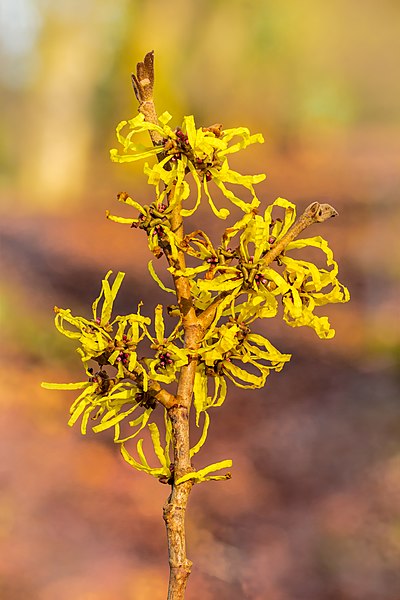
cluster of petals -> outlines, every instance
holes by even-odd
[[[110,150],[110,157],[115,162],[131,162],[159,155],[159,161],[150,166],[146,161],[144,171],[148,177],[148,183],[155,186],[158,202],[162,204],[167,200],[169,212],[178,203],[186,201],[190,195],[191,187],[186,178],[189,172],[196,189],[196,199],[193,207],[181,209],[182,216],[191,216],[199,206],[204,193],[212,210],[217,217],[224,219],[231,213],[226,207],[218,209],[213,200],[210,188],[210,183],[214,184],[230,202],[239,207],[246,213],[250,212],[259,205],[253,186],[265,179],[265,175],[242,175],[230,168],[228,160],[230,155],[254,143],[260,143],[264,141],[261,134],[251,135],[247,128],[241,127],[223,130],[218,126],[203,128],[196,128],[193,115],[185,117],[181,128],[173,130],[168,124],[172,117],[167,112],[159,117],[159,124],[154,124],[146,121],[141,113],[128,121],[120,122],[116,130],[117,138],[122,148],[120,152],[116,149]],[[156,131],[165,142],[156,146],[144,145],[137,140],[142,132]],[[252,202],[245,202],[228,186],[243,186],[251,192]],[[125,135],[121,132],[126,128],[130,131]]]
[[[184,277],[189,280],[193,304],[199,316],[215,306],[203,338],[198,345],[193,395],[197,426],[203,421],[201,437],[190,450],[191,457],[199,451],[206,439],[210,420],[209,411],[223,403],[226,396],[228,379],[240,388],[262,388],[271,370],[280,371],[291,357],[278,351],[268,339],[254,332],[250,326],[256,319],[275,317],[279,312],[290,327],[309,326],[320,338],[329,339],[335,334],[326,316],[318,314],[318,309],[326,304],[348,302],[350,292],[338,281],[338,266],[326,241],[320,236],[292,240],[288,243],[283,239],[296,221],[296,206],[280,197],[261,214],[254,186],[264,179],[265,175],[242,175],[230,168],[228,156],[254,143],[263,141],[261,134],[253,135],[244,127],[223,130],[221,125],[196,128],[193,116],[185,117],[182,126],[174,129],[170,127],[171,114],[164,113],[157,124],[147,122],[142,114],[117,126],[117,138],[123,150],[112,149],[110,153],[114,162],[127,163],[143,159],[158,158],[151,164],[145,162],[144,171],[155,190],[155,202],[143,206],[122,192],[118,199],[137,211],[138,216],[130,218],[107,214],[108,219],[146,230],[150,250],[158,259],[165,251],[169,260],[169,271],[174,278]],[[141,303],[135,313],[112,318],[113,305],[125,274],[119,272],[111,283],[111,270],[103,279],[100,294],[92,304],[92,318],[76,316],[68,309],[55,308],[55,325],[63,335],[76,341],[87,379],[76,383],[42,383],[48,389],[81,390],[71,407],[69,426],[80,420],[82,434],[91,423],[94,433],[111,429],[126,461],[137,469],[169,482],[173,473],[170,457],[172,438],[171,423],[164,406],[165,439],[162,443],[159,426],[150,419],[156,405],[150,386],[176,382],[183,367],[189,363],[191,355],[185,347],[181,316],[173,329],[167,336],[161,303],[156,306],[153,320],[141,314]],[[227,208],[218,208],[214,203],[211,186],[215,186],[225,198],[243,212],[241,218],[225,230],[219,245],[215,246],[205,232],[197,230],[179,239],[171,225],[172,212],[178,205],[182,217],[192,216],[205,196],[215,216],[224,219],[230,214]],[[136,458],[126,449],[125,442],[136,437],[146,427],[149,432],[158,466],[152,466],[145,455],[142,438],[136,442]],[[211,473],[230,466],[232,461],[226,460],[187,474],[176,483],[191,479],[197,481],[227,478]],[[302,250],[319,250],[324,261],[321,267],[301,257]],[[148,267],[150,274],[162,290],[176,295],[176,291],[163,283],[150,260]],[[156,131],[161,141],[158,145],[143,144],[141,135]],[[138,346],[144,339],[153,351],[151,358],[138,355]],[[244,186],[252,200],[246,202],[234,193],[235,186]],[[178,259],[183,253],[191,259],[188,267]],[[100,366],[96,374],[89,365],[91,361]],[[114,367],[116,374],[109,375],[108,367]],[[194,195],[194,205],[186,206]]]
[[[338,266],[326,240],[319,236],[295,240],[287,244],[277,261],[271,264],[266,261],[268,254],[290,229],[296,219],[296,206],[283,198],[279,198],[267,208],[263,215],[251,213],[245,215],[233,225],[225,230],[220,246],[216,248],[202,231],[186,236],[184,248],[187,254],[201,261],[200,265],[180,270],[169,268],[176,275],[192,277],[192,291],[197,309],[204,310],[212,303],[217,295],[224,294],[224,299],[219,305],[214,324],[224,315],[236,316],[245,314],[248,324],[256,319],[277,316],[280,296],[283,307],[283,320],[292,327],[305,326],[312,327],[320,338],[329,339],[336,333],[330,326],[328,318],[315,313],[315,309],[330,303],[343,303],[349,301],[349,291],[338,280]],[[310,248],[320,250],[325,263],[323,267],[317,267],[314,263],[293,256],[293,252]],[[272,218],[276,209],[283,210],[282,218]]]

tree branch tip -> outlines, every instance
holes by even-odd
[[[312,218],[314,222],[323,222],[330,218],[335,217],[339,214],[330,204],[326,203],[313,202],[305,209],[304,214],[308,215]]]
[[[141,104],[152,99],[154,80],[154,49],[146,54],[143,60],[137,63],[136,68],[136,73],[131,74],[132,85],[137,99]]]

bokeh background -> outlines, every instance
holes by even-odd
[[[246,150],[236,161],[242,172],[268,174],[257,190],[265,205],[280,195],[297,203],[300,210],[313,200],[330,201],[341,215],[312,232],[327,237],[340,264],[341,279],[351,289],[351,303],[327,309],[337,336],[324,343],[310,330],[288,328],[283,322],[262,324],[261,329],[282,352],[293,352],[292,362],[259,393],[231,389],[230,397],[214,417],[207,446],[197,460],[200,464],[233,457],[233,480],[195,486],[188,516],[188,555],[195,562],[187,593],[188,600],[396,600],[400,599],[400,463],[399,347],[400,7],[398,0],[347,2],[247,0],[85,0],[2,0],[0,8],[0,113],[2,306],[1,344],[0,597],[4,600],[141,600],[165,598],[168,570],[161,508],[169,489],[125,464],[108,435],[83,437],[65,424],[73,394],[40,390],[39,381],[79,381],[83,377],[77,354],[52,326],[53,305],[70,307],[75,314],[88,314],[102,277],[109,268],[128,272],[117,308],[126,311],[143,299],[150,314],[157,301],[168,302],[145,273],[149,256],[143,233],[104,220],[105,208],[121,215],[115,194],[125,189],[142,202],[148,199],[141,165],[115,165],[108,160],[116,123],[137,113],[129,73],[149,49],[156,52],[156,103],[159,111],[170,110],[177,125],[184,114],[195,114],[198,124],[246,125],[264,134],[266,144]],[[206,207],[196,221],[208,225],[212,220]]]

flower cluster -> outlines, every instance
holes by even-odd
[[[190,449],[190,457],[197,453],[206,440],[210,419],[209,410],[225,401],[228,382],[245,389],[263,387],[271,371],[280,371],[291,357],[275,348],[270,341],[253,330],[256,319],[276,317],[280,309],[284,321],[292,327],[310,326],[320,338],[330,339],[334,334],[327,317],[316,314],[318,308],[327,304],[349,301],[349,292],[338,280],[338,266],[326,241],[319,236],[296,240],[296,206],[280,197],[261,214],[257,210],[260,204],[253,186],[264,179],[264,175],[242,175],[229,168],[228,156],[253,143],[263,141],[262,135],[251,135],[246,128],[223,129],[221,125],[196,128],[193,116],[185,117],[182,126],[172,129],[168,124],[172,116],[165,112],[156,124],[145,121],[142,114],[117,126],[117,136],[123,151],[111,150],[112,161],[129,162],[158,156],[152,167],[146,162],[144,168],[149,184],[155,186],[155,201],[143,207],[126,193],[119,194],[118,199],[137,211],[137,216],[129,218],[107,214],[108,219],[146,231],[150,251],[158,258],[166,254],[174,282],[185,277],[191,298],[185,298],[194,308],[203,337],[196,340],[196,351],[185,348],[184,316],[176,304],[167,307],[169,315],[179,317],[175,327],[167,335],[161,303],[155,307],[154,322],[141,314],[139,305],[136,313],[112,318],[113,305],[124,276],[120,272],[110,284],[110,270],[103,280],[100,294],[93,304],[91,319],[73,316],[69,309],[56,308],[55,325],[62,334],[76,341],[87,379],[83,382],[63,384],[42,384],[46,388],[82,390],[71,407],[70,426],[81,419],[81,433],[86,433],[90,418],[95,432],[111,429],[125,459],[130,465],[169,483],[174,472],[170,457],[172,430],[167,412],[168,404],[164,404],[165,442],[161,444],[159,426],[150,418],[161,392],[176,402],[176,397],[162,387],[178,381],[182,368],[196,360],[193,393],[197,427],[203,416],[203,427],[198,442]],[[180,227],[172,227],[173,217],[192,215],[198,207],[204,194],[215,216],[224,219],[229,215],[229,209],[216,207],[211,195],[210,184],[215,185],[227,199],[242,210],[243,216],[225,230],[217,247],[203,230],[197,230],[184,235]],[[136,459],[126,450],[125,443],[147,427],[159,465],[152,468],[143,451],[143,438],[136,442]],[[229,466],[231,461],[223,461],[187,474],[176,483],[191,479],[198,481],[227,478],[210,473]],[[142,132],[156,132],[162,141],[154,146],[143,145],[138,140]],[[302,258],[301,252],[308,249],[318,250],[323,258],[323,267]],[[159,277],[150,261],[148,266],[150,274],[162,290],[179,297],[178,290],[167,287]],[[251,202],[245,202],[231,190],[232,185],[240,185],[250,192]],[[194,183],[198,194],[193,207],[184,208]],[[146,353],[150,344],[151,356],[138,355],[138,346]]]
[[[71,407],[70,425],[74,424],[81,417],[81,431],[86,434],[89,418],[100,423],[93,426],[95,432],[114,428],[114,441],[121,441],[120,423],[140,407],[145,408],[139,418],[131,422],[132,427],[144,427],[154,406],[145,406],[139,395],[148,389],[148,375],[138,359],[136,349],[146,333],[146,325],[150,324],[150,319],[141,315],[139,306],[137,313],[111,319],[113,304],[123,279],[124,273],[118,273],[111,286],[109,282],[110,270],[103,281],[100,295],[92,304],[92,319],[73,316],[70,309],[62,309],[55,307],[55,324],[58,330],[68,338],[76,340],[79,344],[77,351],[81,357],[88,380],[76,383],[59,384],[43,383],[43,387],[54,389],[83,390]],[[137,375],[135,380],[126,381],[125,369]],[[105,368],[107,364],[115,367],[116,373],[111,378]],[[95,374],[93,368],[88,366],[90,362],[96,362],[99,369]]]
[[[157,201],[149,205],[143,206],[136,202],[126,193],[123,192],[117,195],[118,200],[131,207],[135,208],[139,213],[138,218],[129,218],[112,215],[109,211],[106,211],[106,217],[110,220],[118,223],[127,224],[135,228],[143,229],[147,234],[149,250],[159,259],[167,247],[170,252],[176,252],[176,241],[174,233],[170,230],[170,215],[165,204]]]
[[[245,321],[231,318],[227,322],[210,329],[206,335],[199,353],[201,360],[205,365],[206,374],[213,376],[226,376],[237,386],[243,388],[259,388],[263,387],[271,370],[280,371],[286,362],[292,357],[288,354],[282,354],[265,338],[259,334],[253,333]],[[238,367],[237,362],[247,365],[252,365],[260,374]]]
[[[200,266],[183,269],[169,268],[173,275],[192,277],[192,290],[196,307],[200,310],[204,310],[213,303],[218,296],[223,296],[213,324],[224,314],[240,315],[248,324],[256,319],[276,316],[279,308],[278,298],[280,295],[283,308],[283,317],[286,323],[294,327],[305,325],[314,329],[320,338],[330,338],[335,335],[326,316],[318,316],[313,311],[318,307],[330,303],[341,303],[349,301],[349,291],[337,280],[338,266],[326,241],[320,236],[292,241],[286,245],[285,250],[278,255],[273,264],[268,263],[268,254],[290,229],[296,218],[296,206],[289,201],[279,198],[266,209],[263,216],[253,213],[246,214],[232,226],[226,229],[219,247],[215,248],[204,232],[198,231],[186,236],[180,247],[189,255],[201,261]],[[292,257],[291,251],[317,247],[325,257],[326,268],[319,268],[311,262]],[[283,209],[283,216],[274,218],[272,212],[277,208]]]
[[[148,332],[147,334],[152,343],[151,348],[155,350],[155,354],[154,358],[143,360],[147,367],[149,375],[152,379],[165,383],[170,383],[176,380],[177,375],[183,365],[187,364],[188,360],[188,351],[182,347],[182,336],[183,332],[180,320],[177,325],[169,336],[165,338],[165,326],[162,311],[163,307],[160,304],[155,307],[155,317],[154,322],[155,332],[155,336],[151,336]],[[181,342],[179,346],[176,342]]]
[[[194,207],[181,209],[182,216],[192,215],[199,206],[204,191],[212,210],[217,217],[224,219],[230,214],[227,208],[218,209],[213,201],[209,186],[212,181],[228,200],[248,213],[259,205],[253,186],[264,179],[266,175],[242,175],[229,168],[228,156],[251,144],[264,142],[261,134],[251,135],[247,128],[242,127],[223,130],[220,124],[209,127],[196,128],[193,115],[185,117],[182,126],[173,130],[168,124],[172,117],[166,111],[159,119],[158,125],[145,121],[142,113],[132,119],[120,122],[116,129],[117,137],[124,151],[120,154],[116,148],[110,151],[111,159],[116,162],[130,162],[158,155],[160,161],[151,166],[145,164],[144,171],[148,176],[148,183],[155,186],[158,204],[165,204],[167,214],[178,204],[188,199],[190,194],[190,186],[186,179],[189,173],[198,192]],[[145,146],[133,139],[144,131],[155,131],[162,137],[163,143],[155,146]],[[243,186],[250,191],[252,198],[251,203],[246,203],[226,186],[237,185]],[[127,126],[129,131],[125,136],[121,133]]]
[[[170,383],[176,380],[182,366],[188,363],[188,354],[182,343],[182,325],[180,319],[169,336],[165,337],[165,327],[162,304],[155,307],[154,336],[150,331],[151,319],[140,314],[140,306],[136,313],[112,318],[113,305],[125,273],[119,273],[110,285],[111,270],[103,279],[100,295],[92,304],[92,319],[72,315],[71,310],[55,307],[55,323],[58,330],[65,336],[79,343],[77,350],[83,363],[87,380],[74,383],[42,383],[42,387],[49,389],[82,390],[71,406],[68,424],[72,426],[80,420],[81,434],[86,434],[90,421],[93,432],[97,433],[113,429],[115,442],[120,444],[121,452],[125,460],[134,467],[166,482],[170,481],[173,468],[170,461],[170,447],[172,439],[171,424],[164,408],[165,430],[165,443],[161,444],[159,426],[150,419],[157,404],[154,391],[154,382]],[[147,426],[160,467],[151,467],[144,453],[142,437],[136,443],[137,461],[127,449],[124,443],[135,438]],[[226,477],[210,474],[231,465],[231,461],[222,461],[192,473],[191,477],[197,481]],[[139,358],[137,352],[139,345],[145,338],[149,340],[155,355],[151,358]],[[191,451],[192,456],[203,446],[207,435],[209,420],[208,414],[205,419],[202,435]],[[94,362],[99,368],[95,371],[89,364]],[[114,367],[114,373],[110,375],[108,369]]]

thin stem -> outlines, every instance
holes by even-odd
[[[321,222],[338,215],[338,213],[331,205],[314,202],[308,206],[300,217],[296,221],[284,236],[268,251],[263,260],[264,265],[267,266],[273,262],[285,249],[289,243],[295,239],[306,228],[314,223]]]
[[[192,399],[197,360],[197,350],[203,335],[203,329],[195,311],[188,277],[174,275],[174,282],[178,304],[184,330],[184,347],[190,350],[188,364],[182,367],[179,377],[177,392],[174,403],[167,408],[172,427],[174,462],[174,481],[193,470],[190,459],[189,413]],[[183,600],[187,582],[191,569],[191,562],[186,555],[185,515],[189,495],[194,482],[190,480],[177,485],[173,482],[171,493],[164,506],[163,512],[167,533],[170,573],[168,593],[168,600]],[[148,52],[143,61],[137,64],[136,75],[132,73],[132,81],[135,93],[139,103],[139,110],[148,122],[158,123],[153,97],[154,79],[154,52]],[[182,241],[184,236],[181,208],[181,202],[176,202],[171,217],[171,227],[178,241]],[[182,271],[186,268],[184,252],[178,249],[178,256],[173,258],[167,249],[166,256],[170,266],[178,267]],[[150,132],[153,145],[162,144],[162,137],[156,132]],[[174,186],[170,193],[171,198],[175,192]]]
[[[183,366],[180,372],[176,397],[177,405],[168,411],[172,426],[174,453],[174,481],[193,470],[190,459],[190,442],[189,419],[197,361],[197,351],[199,343],[203,335],[203,330],[198,321],[195,311],[192,298],[189,279],[183,276],[174,276],[174,283],[179,307],[184,329],[184,337],[185,347],[194,353],[190,355],[188,364]],[[187,582],[191,569],[191,564],[186,555],[185,513],[189,495],[194,481],[190,480],[178,485],[173,484],[171,494],[164,507],[164,517],[167,531],[170,571],[168,594],[168,600],[183,600]],[[182,241],[184,234],[181,213],[181,204],[179,201],[174,207],[171,218],[171,226],[178,240]],[[166,252],[169,263],[178,266],[180,270],[184,270],[186,266],[184,253],[178,249],[178,256],[175,260]]]
[[[314,202],[308,206],[300,217],[296,221],[288,231],[265,255],[263,259],[263,263],[264,267],[269,266],[286,248],[290,242],[297,238],[302,231],[314,223],[321,223],[330,218],[338,215],[338,212],[329,204]],[[229,292],[221,292],[213,301],[202,313],[199,317],[200,323],[204,330],[207,330],[214,318],[217,309],[219,305],[224,299]]]
[[[186,554],[186,542],[185,519],[187,503],[193,482],[190,480],[178,485],[173,484],[171,493],[163,508],[163,515],[166,526],[167,533],[170,573],[168,591],[168,600],[183,600],[187,582],[191,569],[192,564]],[[192,470],[189,451],[189,410],[182,405],[171,408],[168,412],[172,425],[174,452],[174,479]]]
[[[136,75],[131,73],[132,83],[136,97],[139,103],[139,111],[144,115],[145,120],[154,124],[158,124],[158,120],[153,98],[154,80],[154,51],[147,53],[143,61],[138,63],[136,69]],[[157,132],[151,130],[150,135],[151,139],[154,145],[158,145],[162,143],[162,136]]]

